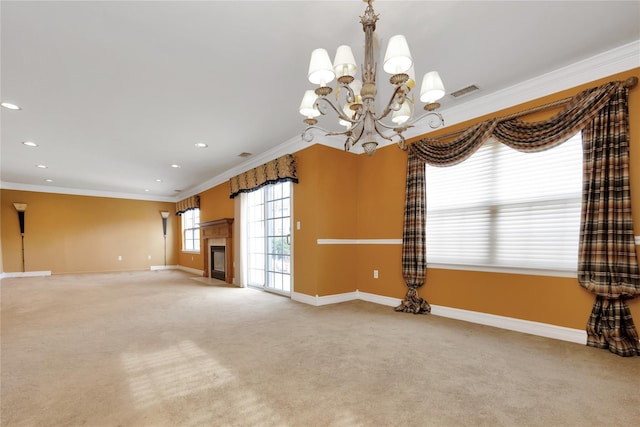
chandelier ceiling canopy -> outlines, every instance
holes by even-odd
[[[376,65],[374,61],[373,36],[379,15],[376,15],[372,5],[373,0],[364,0],[368,5],[360,20],[365,34],[364,62],[359,79],[356,77],[358,69],[351,47],[342,45],[337,48],[333,63],[325,49],[319,48],[312,52],[308,73],[308,78],[311,83],[319,86],[314,90],[306,90],[299,109],[307,126],[301,137],[306,141],[312,141],[314,128],[330,136],[346,136],[345,151],[360,142],[365,153],[370,156],[376,152],[378,138],[397,143],[401,149],[406,149],[406,142],[402,133],[423,118],[429,117],[428,125],[433,129],[445,124],[441,114],[434,110],[441,106],[437,101],[445,95],[445,90],[438,72],[432,71],[423,75],[419,98],[427,112],[412,121],[415,102],[411,89],[416,85],[413,61],[406,38],[402,35],[395,35],[389,39],[382,67],[385,72],[391,75],[389,81],[393,88],[393,93],[382,112],[376,113],[375,102],[377,93],[376,80]],[[331,131],[318,126],[317,117],[327,114],[331,109],[336,114],[338,123],[346,130]],[[327,97],[334,91],[328,84],[337,79],[335,103]],[[390,119],[391,123],[383,123],[384,119]]]

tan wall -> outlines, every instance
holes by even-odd
[[[28,207],[25,213],[25,266],[27,271],[51,271],[55,274],[67,273],[121,271],[149,269],[150,265],[164,265],[164,241],[160,211],[175,212],[175,203],[145,201],[8,190],[4,189],[0,191],[1,201],[2,250],[4,272],[22,272],[21,242],[18,218],[13,202],[27,203]],[[176,264],[177,260],[175,246],[178,229],[175,215],[171,215],[168,221],[167,234],[167,265]],[[118,256],[122,256],[122,261],[118,261]]]

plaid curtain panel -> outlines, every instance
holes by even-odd
[[[568,105],[550,119],[537,122],[528,122],[515,118],[493,119],[478,123],[453,140],[425,138],[409,145],[404,220],[402,260],[403,276],[409,289],[402,303],[395,310],[416,313],[430,312],[429,304],[418,296],[418,289],[426,281],[426,228],[425,163],[436,166],[447,166],[459,163],[471,156],[490,136],[510,147],[523,152],[536,152],[552,148],[564,142],[579,131],[583,130],[584,152],[584,171],[583,208],[578,273],[580,284],[598,296],[587,328],[589,345],[605,348],[624,356],[640,354],[637,335],[626,300],[640,294],[640,287],[631,216],[628,165],[628,111],[627,104],[628,88],[636,83],[616,81],[583,91],[571,99]]]
[[[425,169],[424,164],[419,158],[414,148],[409,146],[403,233],[402,262],[403,277],[409,289],[403,301],[395,310],[417,314],[430,312],[431,308],[427,301],[418,296],[417,288],[423,285],[426,272],[425,227],[425,208],[426,204],[425,183]]]
[[[580,285],[596,295],[596,301],[587,325],[588,345],[600,348],[608,348],[611,352],[623,356],[640,355],[637,333],[626,301],[640,294],[640,277],[634,239],[629,181],[628,88],[619,87],[609,101],[590,124],[583,129],[584,165],[583,196],[579,253],[578,277]]]

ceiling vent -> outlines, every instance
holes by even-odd
[[[252,154],[247,152],[243,152],[239,154],[239,158],[240,157],[246,158],[252,156]]]
[[[451,93],[450,95],[455,98],[459,98],[467,95],[480,89],[475,85],[470,85]]]

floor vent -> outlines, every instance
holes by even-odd
[[[471,85],[464,88],[458,90],[450,94],[452,97],[457,98],[467,95],[480,89],[475,85]]]

